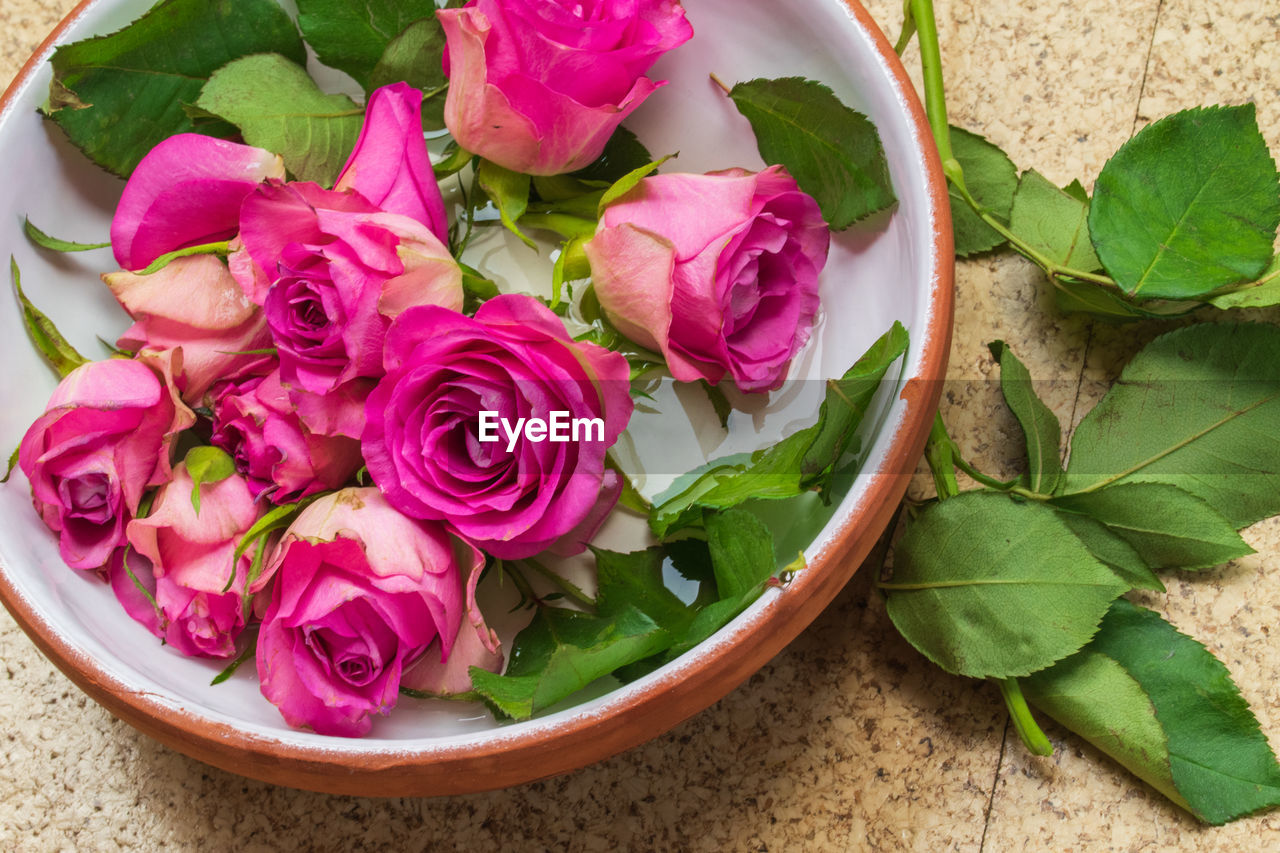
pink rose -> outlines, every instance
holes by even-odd
[[[386,338],[386,374],[369,397],[362,446],[370,475],[393,506],[413,517],[442,520],[461,536],[501,559],[520,559],[553,547],[564,553],[580,552],[616,501],[620,485],[614,472],[605,468],[605,454],[625,428],[633,410],[626,359],[594,344],[573,342],[558,317],[531,296],[508,294],[489,299],[472,318],[436,307],[412,308],[397,318]],[[541,438],[522,429],[533,417],[544,422]]]
[[[219,384],[212,392],[213,429],[211,443],[232,455],[255,497],[265,490],[274,503],[292,502],[318,492],[338,488],[349,480],[362,465],[359,441],[343,436],[326,436],[313,433],[302,424],[275,369],[270,374]]]
[[[440,305],[455,311],[462,308],[461,270],[444,245],[421,223],[404,215],[382,212],[358,194],[326,191],[311,183],[264,184],[243,203],[241,221],[243,249],[234,254],[230,267],[252,300],[264,306],[269,330],[278,349],[282,382],[289,387],[300,416],[313,432],[358,438],[363,427],[362,406],[373,381],[382,374],[382,347],[387,327],[399,312],[412,305]]]
[[[594,237],[585,245],[597,296],[609,319],[628,337],[642,345],[662,352],[676,380],[718,382],[727,372],[742,391],[769,391],[782,384],[792,358],[808,340],[819,304],[818,277],[826,262],[830,233],[816,204],[781,167],[773,166],[756,174],[737,169],[705,175],[671,174],[650,177],[606,209]]]
[[[177,259],[155,274],[143,276],[125,271],[104,275],[103,280],[136,323],[117,340],[117,345],[130,351],[182,349],[179,373],[174,379],[187,403],[199,406],[207,389],[217,380],[236,376],[270,360],[270,355],[246,353],[271,347],[264,314],[245,295],[220,258],[203,255]]]
[[[271,152],[202,135],[189,133],[175,135],[158,144],[143,158],[127,182],[111,225],[112,250],[121,269],[140,270],[162,255],[184,247],[229,239],[236,233],[241,202],[261,181],[286,177],[282,159]]]
[[[336,191],[354,190],[381,210],[408,216],[426,225],[442,244],[448,239],[448,223],[441,193],[433,172],[422,129],[422,93],[404,82],[374,90],[368,101],[365,122],[356,145],[334,187]]]
[[[282,538],[267,570],[273,581],[271,600],[261,626],[257,648],[257,663],[262,693],[277,706],[290,726],[308,726],[322,734],[358,736],[369,732],[372,713],[386,714],[396,704],[403,671],[421,657],[438,637],[441,657],[451,656],[463,614],[463,572],[473,572],[483,559],[473,548],[461,546],[456,557],[453,543],[440,525],[408,519],[392,508],[375,488],[345,490],[322,498],[302,511]]]
[[[234,581],[227,590],[236,545],[259,517],[259,509],[245,480],[237,475],[201,486],[199,512],[192,503],[193,481],[184,463],[174,467],[173,480],[158,490],[150,516],[130,521],[126,532],[134,553],[129,555],[129,569],[155,600],[155,606],[140,592],[124,566],[124,548],[111,560],[108,573],[114,591],[130,616],[184,655],[228,658],[235,655],[235,640],[245,625],[243,595],[253,553],[245,553],[237,563]]]
[[[446,70],[450,80],[445,109],[445,123],[460,146],[513,171],[542,175],[578,170],[598,158],[615,128],[660,85],[643,76],[660,56],[688,40],[693,32],[678,1],[669,0],[474,0],[464,8],[437,11],[447,39]]]
[[[105,564],[113,551],[125,542],[125,525],[134,516],[146,487],[166,482],[170,473],[169,454],[179,414],[169,390],[151,369],[135,360],[114,359],[82,365],[64,378],[51,397],[44,414],[33,423],[24,436],[19,447],[19,466],[30,480],[35,508],[47,526],[58,534],[62,559],[73,569],[97,569]]]

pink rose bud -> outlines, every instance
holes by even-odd
[[[241,202],[261,181],[286,177],[282,159],[269,151],[193,133],[175,135],[158,144],[143,158],[127,182],[111,225],[111,244],[118,264],[125,270],[141,270],[162,255],[181,248],[229,239],[236,233]]]
[[[461,270],[443,245],[424,224],[403,215],[380,211],[358,194],[326,191],[311,183],[265,184],[244,201],[241,223],[242,257],[232,259],[231,268],[249,297],[265,307],[268,327],[279,353],[281,380],[288,387],[301,417],[313,432],[358,438],[363,427],[363,402],[375,379],[382,375],[382,343],[393,316],[411,305],[440,305],[455,311],[462,308]]]
[[[83,365],[63,379],[48,403],[45,413],[30,426],[19,445],[19,465],[30,481],[35,508],[47,526],[59,535],[61,558],[73,569],[97,569],[105,564],[113,551],[125,542],[125,526],[136,512],[145,488],[167,481],[170,472],[168,443],[178,414],[171,394],[154,372],[139,361],[112,359]]]
[[[558,317],[531,296],[508,294],[489,299],[472,318],[435,307],[412,308],[399,316],[386,337],[386,374],[369,397],[362,446],[370,474],[392,505],[413,517],[442,520],[461,536],[499,558],[518,559],[552,548],[562,553],[580,553],[618,497],[619,482],[605,467],[605,454],[625,428],[633,411],[626,358],[596,345],[572,341]]]
[[[508,169],[541,176],[578,170],[598,158],[612,133],[659,85],[643,76],[661,55],[690,39],[692,30],[679,3],[672,0],[636,0],[626,3],[587,0],[576,2],[536,0],[474,0],[464,8],[437,11],[447,39],[446,69],[450,80],[445,109],[445,123],[460,146]]]
[[[276,503],[293,502],[318,492],[337,488],[346,483],[362,465],[359,441],[343,436],[326,436],[313,433],[304,426],[295,411],[276,369],[268,374],[220,384],[213,390],[213,429],[211,443],[232,455],[255,497],[266,491],[269,499]]]
[[[122,306],[136,322],[117,340],[117,345],[129,351],[182,349],[180,372],[174,379],[186,403],[198,406],[213,382],[242,374],[271,360],[269,354],[251,352],[272,346],[263,312],[247,298],[220,258],[205,255],[176,259],[157,273],[142,276],[123,271],[102,276]]]
[[[235,655],[235,640],[244,627],[243,596],[253,553],[245,553],[235,565],[236,577],[228,588],[234,552],[241,538],[259,517],[259,509],[245,480],[237,475],[200,486],[200,508],[198,512],[192,502],[193,480],[184,463],[173,468],[173,480],[158,490],[150,516],[132,519],[127,528],[127,538],[138,556],[128,556],[134,578],[127,577],[122,554],[112,559],[108,574],[117,596],[131,616],[184,655],[227,658]],[[152,593],[156,606],[139,592],[134,577]]]
[[[433,172],[422,129],[422,93],[404,82],[374,90],[368,101],[365,122],[355,147],[334,187],[336,191],[354,190],[383,211],[409,216],[427,226],[442,244],[448,239],[448,223],[441,193]]]
[[[830,233],[816,204],[781,167],[772,166],[756,174],[737,169],[705,175],[669,174],[650,177],[605,210],[595,235],[585,246],[599,303],[620,332],[642,345],[662,352],[676,380],[718,382],[726,372],[743,392],[775,390],[784,380],[791,360],[809,338],[819,304],[819,275],[827,259]]]
[[[455,546],[439,524],[408,519],[390,506],[376,488],[347,489],[321,498],[301,512],[277,546],[265,577],[272,577],[272,596],[261,627],[257,647],[257,663],[262,691],[293,727],[307,726],[324,735],[359,736],[370,731],[372,714],[386,714],[396,704],[404,670],[419,660],[439,639],[437,655],[444,661],[452,654],[463,615],[463,574],[474,572],[483,559],[472,547]]]

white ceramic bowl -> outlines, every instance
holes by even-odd
[[[907,326],[912,341],[898,394],[883,394],[871,416],[863,470],[829,519],[806,520],[820,531],[804,551],[810,563],[784,591],[772,590],[696,650],[643,679],[530,721],[500,726],[477,706],[404,702],[363,740],[338,739],[290,729],[259,693],[251,671],[217,687],[208,686],[220,663],[183,658],[161,646],[117,606],[108,587],[62,565],[54,537],[37,521],[22,474],[0,489],[0,598],[39,647],[77,684],[120,717],[182,752],[229,770],[277,783],[342,793],[397,795],[445,794],[501,787],[573,769],[649,739],[709,705],[756,670],[804,628],[841,588],[879,535],[905,488],[933,419],[949,345],[953,262],[946,188],[919,102],[884,36],[856,1],[795,0],[786,4],[735,0],[688,0],[688,13],[697,34],[692,42],[662,59],[650,76],[671,81],[626,123],[654,153],[680,151],[680,171],[762,166],[748,125],[707,77],[711,71],[726,81],[800,75],[826,82],[846,102],[870,115],[883,137],[899,204],[894,212],[836,236],[822,283],[824,321],[792,377],[822,378],[840,374],[895,319]],[[51,34],[5,95],[0,121],[0,250],[17,258],[28,294],[85,354],[102,352],[94,336],[113,339],[128,323],[97,276],[112,267],[109,249],[59,257],[32,247],[20,231],[24,215],[60,237],[103,241],[123,183],[96,169],[35,111],[47,93],[50,74],[46,61],[55,45],[123,27],[151,5],[150,0],[86,0]],[[632,423],[643,460],[645,441],[682,452],[689,466],[666,460],[664,474],[692,466],[706,457],[769,443],[786,427],[813,420],[813,403],[795,396],[735,422],[729,439],[703,447],[684,419],[653,416]],[[5,371],[0,372],[0,447],[14,447],[57,383],[25,338],[16,306],[0,314]],[[545,262],[504,260],[500,232],[480,247],[499,274],[516,287],[545,275]]]

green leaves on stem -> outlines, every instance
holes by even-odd
[[[636,678],[675,658],[720,629],[760,595],[776,568],[771,534],[761,521],[741,509],[706,515],[707,541],[685,540],[629,554],[595,550],[599,586],[594,613],[544,606],[538,608],[530,625],[516,636],[506,671],[500,676],[475,667],[471,671],[475,693],[500,715],[522,720],[555,704],[611,673],[626,681]],[[691,601],[682,600],[666,584],[663,573],[668,569],[699,589]]]
[[[830,380],[816,423],[749,457],[730,457],[714,461],[678,479],[668,491],[658,497],[650,517],[650,527],[659,538],[697,523],[702,509],[725,509],[751,499],[784,500],[816,490],[825,496],[831,480],[845,454],[856,447],[858,427],[892,365],[905,353],[908,343],[906,329],[896,322],[890,330],[877,341],[840,379]]]
[[[926,112],[951,190],[955,249],[962,258],[1006,243],[1042,268],[1058,291],[1060,308],[1126,320],[1179,315],[1206,304],[1221,308],[1280,305],[1280,268],[1272,253],[1280,218],[1280,175],[1258,129],[1253,105],[1202,108],[1179,112],[1141,130],[1110,159],[1099,175],[1093,204],[1078,181],[1060,189],[1032,170],[1022,175],[1011,203],[1006,204],[1011,176],[1009,158],[988,141],[948,125],[938,40],[931,0],[908,0],[902,45],[918,27]]]
[[[1280,510],[1280,355],[1280,327],[1224,324],[1186,327],[1157,338],[1130,362],[1113,388],[1075,430],[1067,470],[1060,465],[1058,422],[1034,392],[1029,373],[1004,344],[993,344],[1006,400],[1025,432],[1029,471],[1023,479],[1003,483],[968,467],[940,425],[930,443],[935,478],[948,463],[972,474],[988,488],[951,497],[951,489],[940,489],[941,500],[920,510],[897,546],[893,576],[881,585],[891,620],[917,649],[951,673],[998,679],[1024,741],[1039,755],[1048,747],[1020,697],[1025,696],[1202,819],[1216,824],[1280,802],[1280,768],[1222,665],[1197,643],[1177,633],[1155,614],[1117,598],[1130,588],[1164,589],[1155,571],[1205,569],[1253,552],[1236,530]]]

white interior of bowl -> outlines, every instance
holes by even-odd
[[[914,338],[903,376],[918,376],[924,331],[930,324],[934,226],[921,150],[905,101],[884,61],[841,0],[795,0],[786,4],[732,0],[688,0],[688,13],[697,34],[692,41],[660,61],[650,76],[670,81],[626,122],[654,154],[681,152],[665,172],[762,167],[749,126],[708,76],[713,72],[725,81],[800,75],[825,82],[843,101],[870,115],[884,139],[899,205],[895,212],[835,236],[822,282],[823,320],[807,350],[793,367],[792,378],[820,379],[841,374],[894,320],[902,321]],[[285,743],[350,753],[418,753],[560,725],[570,718],[605,714],[632,695],[674,678],[714,646],[739,639],[784,592],[772,591],[697,650],[642,680],[527,722],[500,726],[479,705],[405,701],[366,738],[351,741],[291,730],[261,696],[250,668],[218,687],[208,685],[223,663],[185,658],[164,648],[118,608],[107,586],[66,568],[58,556],[56,542],[31,509],[26,480],[18,473],[0,492],[0,559],[15,588],[52,632],[97,666],[103,678],[165,706]],[[127,326],[127,320],[97,276],[113,267],[109,250],[58,256],[34,248],[20,232],[24,215],[56,236],[88,242],[104,240],[122,183],[95,168],[35,111],[46,95],[50,74],[47,64],[31,77],[0,120],[0,175],[7,190],[0,202],[0,250],[17,258],[26,291],[81,351],[93,357],[104,353],[95,336],[111,340]],[[730,435],[707,431],[697,416],[685,417],[677,399],[659,399],[664,414],[638,414],[631,427],[637,458],[651,475],[645,491],[654,492],[674,475],[713,457],[765,445],[814,418],[821,383],[811,381],[751,412],[735,414]],[[0,315],[5,370],[0,373],[0,445],[8,453],[43,407],[57,380],[29,345],[13,302]],[[880,469],[903,424],[905,405],[888,392],[880,397],[863,472],[805,553],[812,564],[846,519],[863,508],[869,477]],[[488,231],[471,254],[489,258],[494,272],[512,286],[544,286],[549,263],[515,246],[500,231]],[[69,41],[118,29],[146,10],[152,0],[101,0],[83,13],[64,38]],[[623,523],[604,531],[608,548],[637,543]]]

